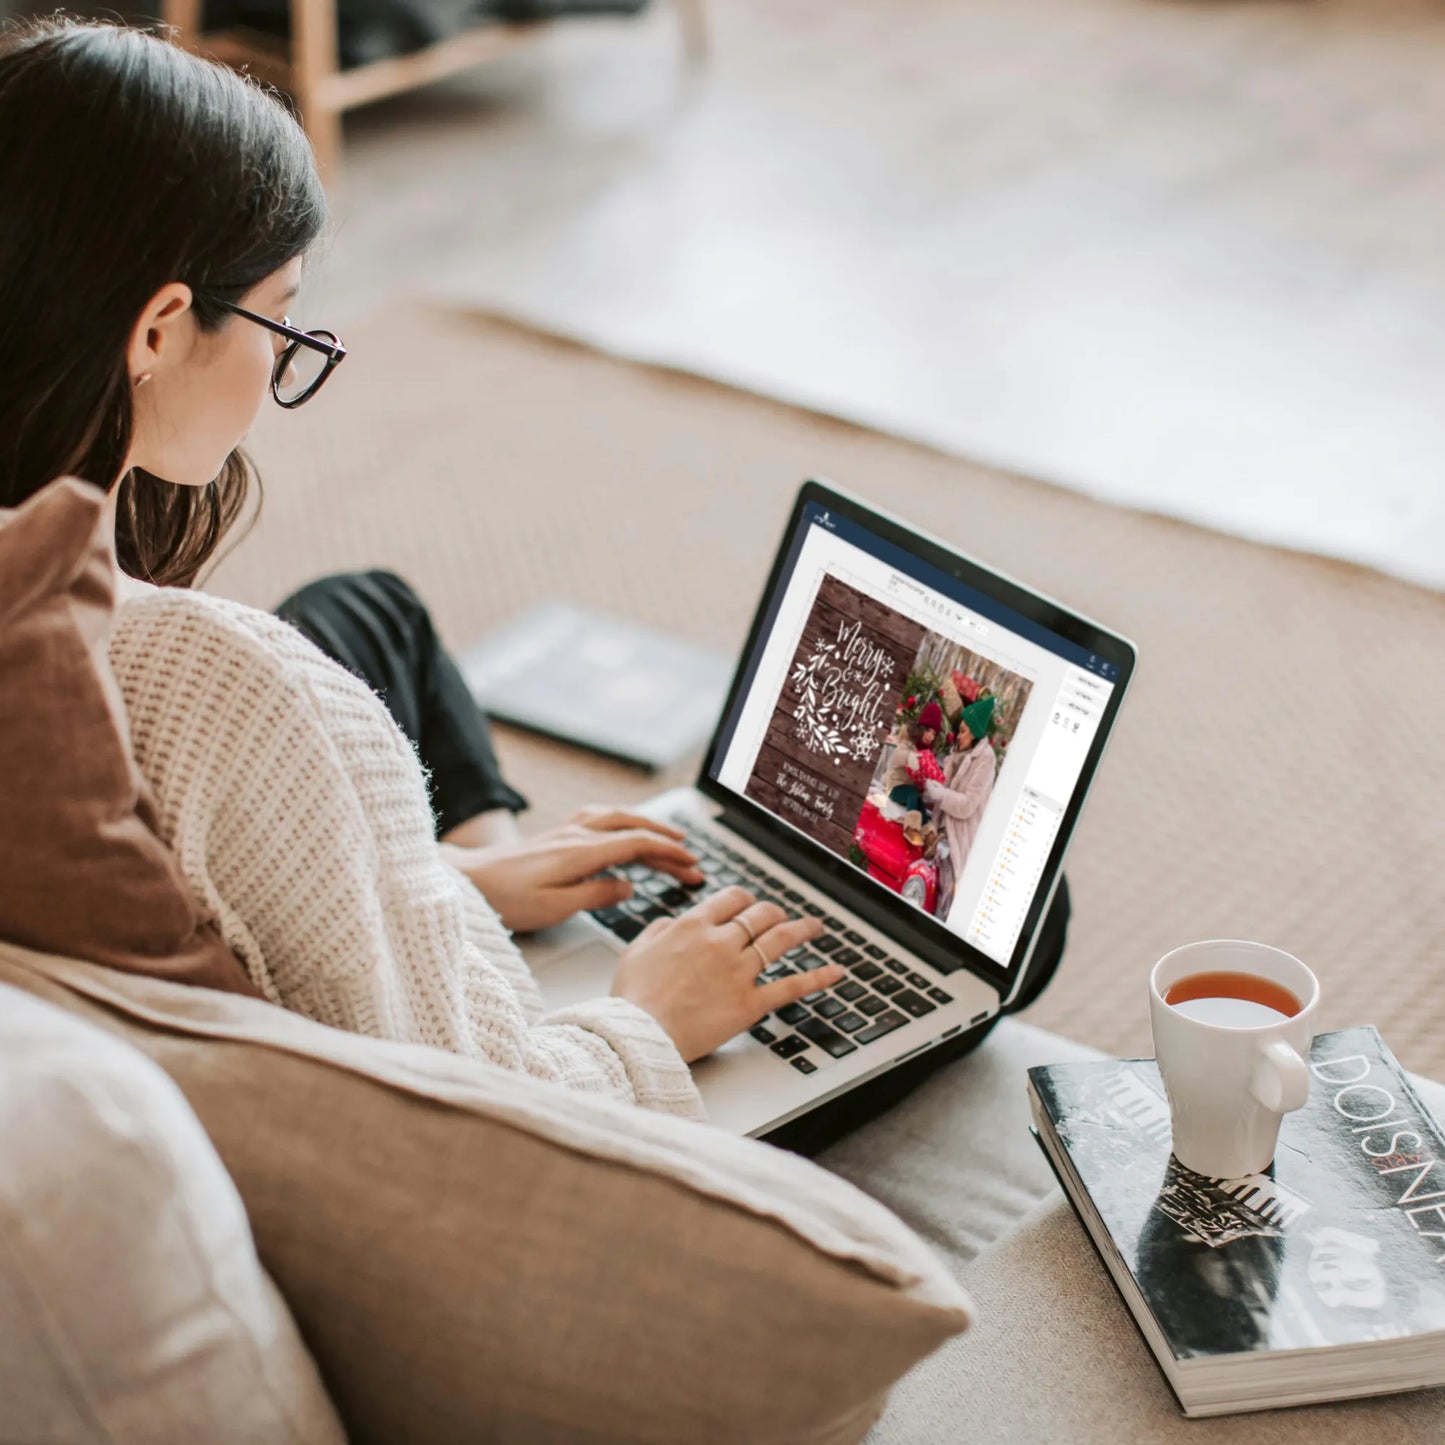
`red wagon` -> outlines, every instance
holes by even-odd
[[[922,846],[913,844],[905,838],[901,821],[885,818],[871,799],[864,804],[855,829],[854,840],[864,856],[868,874],[931,915],[937,903],[937,868],[933,861],[925,857]]]

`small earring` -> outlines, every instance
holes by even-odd
[[[134,381],[134,385],[138,387],[148,382],[151,378],[152,374],[147,372],[140,375]]]

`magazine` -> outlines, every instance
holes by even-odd
[[[1030,1069],[1029,1090],[1037,1136],[1187,1414],[1220,1414],[1445,1384],[1445,1137],[1374,1028],[1360,1027],[1318,1036],[1310,1049],[1311,1093],[1305,1108],[1284,1118],[1275,1159],[1267,1172],[1237,1180],[1210,1179],[1184,1168],[1170,1153],[1170,1108],[1154,1061],[1113,1061]]]

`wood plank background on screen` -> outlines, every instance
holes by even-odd
[[[846,856],[886,732],[926,629],[832,575],[823,577],[781,689],[745,794],[837,853]]]

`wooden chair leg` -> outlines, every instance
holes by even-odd
[[[323,184],[333,193],[340,182],[341,118],[329,95],[330,83],[338,70],[336,0],[290,0],[292,89],[305,128],[312,143]]]
[[[172,41],[185,48],[193,48],[200,36],[202,20],[202,0],[162,0],[160,15],[161,22],[173,30]]]
[[[690,63],[700,65],[706,62],[711,52],[710,32],[706,12],[705,0],[675,0],[683,38],[685,55]]]
[[[302,121],[315,155],[318,172],[323,185],[333,201],[339,197],[341,182],[341,170],[342,130],[340,113],[323,105],[313,105],[309,111],[301,104]]]

